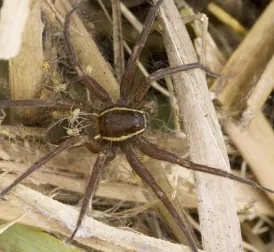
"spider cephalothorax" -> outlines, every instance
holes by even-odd
[[[99,129],[100,133],[99,138],[106,140],[117,142],[125,140],[131,138],[140,134],[144,132],[146,128],[146,119],[145,115],[143,111],[125,107],[114,106],[104,110],[98,115],[99,121]]]
[[[88,205],[89,200],[98,182],[100,173],[107,160],[114,158],[118,146],[124,154],[128,162],[136,173],[152,190],[165,206],[179,227],[184,233],[193,251],[197,252],[198,250],[185,224],[166,194],[157,183],[154,178],[138,158],[134,151],[137,150],[152,158],[177,164],[191,170],[217,175],[242,182],[274,194],[273,190],[263,187],[253,182],[218,169],[191,162],[180,157],[149,142],[142,134],[146,129],[147,124],[145,114],[139,107],[151,84],[151,82],[177,72],[200,68],[211,74],[210,70],[202,65],[198,62],[182,66],[163,69],[151,74],[137,87],[136,91],[132,95],[132,79],[137,65],[137,61],[139,57],[158,10],[163,0],[159,0],[150,10],[139,39],[134,47],[126,68],[121,79],[120,88],[121,99],[115,104],[106,91],[93,79],[84,72],[74,50],[70,37],[69,30],[69,23],[70,17],[76,9],[74,9],[65,16],[64,37],[70,60],[73,67],[86,87],[95,94],[104,105],[104,109],[99,112],[87,105],[63,100],[48,100],[0,101],[0,108],[23,107],[52,107],[71,108],[72,105],[86,112],[79,114],[79,110],[75,110],[71,117],[67,118],[50,127],[47,134],[49,139],[54,126],[56,125],[64,131],[64,125],[68,124],[75,129],[72,134],[54,142],[58,147],[35,163],[26,171],[22,174],[9,186],[0,193],[0,198],[6,194],[15,186],[37,169],[64,150],[73,146],[81,144],[85,145],[88,149],[94,153],[99,153],[88,181],[83,202],[77,224],[70,238],[71,241],[80,227]],[[94,130],[89,124],[90,116],[94,116],[94,118],[98,123],[96,132],[89,132]]]

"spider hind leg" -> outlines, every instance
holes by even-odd
[[[179,227],[183,232],[193,252],[198,252],[198,250],[194,240],[190,234],[190,233],[186,225],[169,199],[167,195],[157,183],[153,176],[151,174],[140,161],[134,152],[130,143],[128,142],[121,142],[120,146],[126,157],[130,165],[134,171],[152,190],[155,194],[162,202],[168,210],[171,215],[172,216]]]
[[[70,237],[67,241],[70,242],[72,241],[80,227],[84,218],[88,205],[89,202],[95,190],[99,180],[101,172],[106,160],[107,156],[108,155],[104,153],[100,153],[97,157],[90,176],[88,182],[87,186],[85,191],[84,198],[79,215],[76,226],[73,232]]]
[[[166,161],[172,163],[177,164],[190,170],[207,173],[210,174],[231,179],[251,186],[259,189],[266,192],[273,193],[274,193],[274,190],[264,187],[255,182],[249,180],[232,174],[228,172],[215,168],[204,165],[198,164],[182,158],[170,152],[158,147],[158,146],[147,141],[147,140],[143,138],[139,138],[136,140],[136,144],[141,152],[150,157],[159,160]]]

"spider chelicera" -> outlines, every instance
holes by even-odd
[[[91,108],[74,102],[74,106],[78,107],[92,113],[98,121],[98,128],[99,134],[93,137],[80,131],[80,134],[64,140],[58,147],[35,163],[12,183],[0,193],[0,198],[6,194],[14,187],[33,172],[64,150],[73,146],[83,144],[91,151],[98,154],[91,174],[89,178],[78,220],[75,228],[69,240],[71,241],[80,227],[86,211],[90,197],[95,189],[100,176],[100,172],[107,161],[114,158],[118,148],[125,154],[127,160],[134,171],[153,191],[166,207],[179,227],[184,233],[192,250],[197,252],[198,250],[187,229],[185,224],[170,201],[166,194],[156,182],[154,178],[138,158],[135,152],[136,148],[144,154],[154,159],[165,161],[176,164],[191,170],[202,172],[224,177],[241,182],[268,192],[274,193],[274,191],[261,186],[256,183],[218,169],[195,163],[182,158],[166,150],[162,149],[146,140],[142,134],[147,128],[147,124],[144,111],[140,110],[140,105],[152,82],[177,72],[199,68],[205,71],[209,74],[213,74],[210,70],[198,62],[182,66],[162,69],[149,75],[132,94],[132,81],[140,54],[144,46],[146,40],[159,8],[163,0],[159,0],[150,10],[145,22],[144,27],[128,61],[127,65],[122,77],[120,85],[120,100],[116,103],[113,102],[107,92],[93,79],[85,73],[78,59],[70,39],[69,26],[70,18],[76,8],[71,11],[66,15],[64,27],[64,34],[65,42],[70,60],[73,67],[87,88],[93,92],[104,104],[104,109],[100,111]],[[0,102],[0,108],[6,108],[24,106],[49,107],[69,107],[73,103],[62,100],[25,100],[17,101],[8,100]]]

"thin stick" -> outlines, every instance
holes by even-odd
[[[174,126],[175,132],[175,133],[178,137],[181,132],[182,134],[182,131],[179,118],[178,117],[179,111],[178,102],[176,97],[174,94],[174,89],[172,81],[172,79],[170,76],[166,76],[165,79],[166,85],[170,93],[170,104],[172,109],[173,119]]]
[[[77,144],[81,144],[87,141],[87,137],[85,136],[77,136],[70,139],[69,139],[61,144],[55,149],[51,152],[45,156],[43,157],[35,163],[26,171],[20,176],[10,185],[0,192],[0,198],[4,196],[6,194],[14,187],[27,177],[36,170],[40,167],[48,162],[57,155],[61,152]]]
[[[71,242],[76,234],[81,225],[87,209],[89,201],[94,190],[97,184],[98,180],[100,176],[99,176],[101,172],[106,159],[107,155],[103,153],[100,153],[97,158],[93,168],[90,176],[88,182],[84,196],[83,204],[82,205],[79,216],[77,222],[76,227],[71,236],[68,240],[68,242]]]
[[[125,4],[121,3],[121,12],[123,15],[133,27],[137,30],[139,34],[142,32],[143,26],[142,24],[134,15],[127,7]]]
[[[129,144],[123,144],[121,147],[126,156],[127,159],[129,163],[138,176],[151,188],[156,195],[162,202],[168,210],[174,219],[177,224],[184,233],[188,241],[191,248],[193,252],[198,252],[198,250],[194,242],[189,233],[185,224],[182,220],[166,194],[156,182],[154,178],[139,160]]]
[[[122,76],[124,72],[125,68],[124,53],[123,40],[122,25],[122,21],[120,5],[120,0],[112,0],[112,13],[113,19],[112,17],[113,23],[113,32],[114,60],[116,72],[116,76],[119,83],[121,82]]]
[[[228,178],[251,186],[270,193],[274,193],[274,190],[264,187],[254,182],[238,176],[232,174],[222,170],[204,165],[198,164],[185,159],[181,158],[174,154],[160,148],[156,145],[148,142],[145,138],[140,139],[136,140],[137,141],[137,145],[142,152],[146,155],[155,159],[165,161],[172,163],[177,164],[186,168],[190,170],[206,173],[211,174],[222,177]]]
[[[185,24],[191,22],[193,22],[192,26],[195,33],[197,37],[195,43],[196,50],[200,57],[200,62],[205,65],[210,65],[210,68],[217,72],[221,72],[224,65],[226,59],[222,52],[218,48],[215,42],[212,37],[208,31],[208,17],[204,14],[198,14],[194,13],[193,9],[184,1],[186,0],[181,0],[182,7],[187,10],[190,16],[184,16],[181,10],[179,14],[183,15],[183,19],[182,19]],[[199,38],[201,36],[201,45],[198,38]],[[179,6],[178,9],[182,9]]]

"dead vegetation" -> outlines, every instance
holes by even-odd
[[[224,145],[205,84],[204,76],[182,74],[183,84],[177,76],[168,81],[175,82],[175,90],[169,93],[164,82],[154,83],[151,96],[158,104],[158,114],[151,125],[155,133],[149,137],[165,146],[175,150],[182,156],[189,155],[195,161],[217,167],[228,167],[225,146],[228,152],[233,173],[258,180],[260,184],[273,189],[274,146],[273,123],[273,94],[274,78],[273,74],[274,32],[273,20],[274,12],[274,1],[267,6],[255,6],[247,8],[243,1],[237,1],[238,7],[247,12],[239,13],[235,9],[236,0],[225,4],[215,0],[207,6],[193,6],[200,11],[207,12],[209,19],[209,33],[205,34],[200,24],[207,21],[205,15],[187,25],[201,60],[213,70],[223,75],[217,80],[209,79],[210,89],[226,141]],[[140,156],[167,191],[175,197],[174,202],[187,209],[187,217],[198,237],[202,236],[205,246],[213,251],[230,251],[233,246],[238,247],[241,240],[237,224],[236,208],[241,224],[241,229],[246,251],[273,251],[273,195],[267,195],[257,190],[238,183],[232,183],[226,179],[214,178],[203,175],[195,175],[199,200],[197,200],[193,174],[174,166],[149,160]],[[74,245],[85,251],[96,249],[100,251],[190,251],[186,248],[173,243],[184,243],[184,239],[159,201],[154,198],[131,170],[124,158],[120,156],[106,168],[92,204],[93,211],[89,211],[84,225]],[[18,56],[2,64],[1,75],[2,99],[17,99],[66,98],[86,102],[99,107],[100,103],[79,84],[67,58],[62,39],[62,28],[65,14],[72,8],[67,0],[29,1],[29,16],[23,31],[18,28],[18,34],[22,32],[21,50]],[[13,223],[21,223],[34,226],[53,234],[62,240],[71,233],[77,218],[77,211],[94,158],[86,149],[81,147],[71,149],[61,154],[43,168],[36,172],[0,202],[0,219]],[[46,127],[65,114],[71,116],[74,110],[34,109],[19,109],[1,111],[0,175],[0,188],[4,188],[22,172],[51,149],[45,142],[44,135]],[[79,10],[80,16],[74,15],[72,19],[72,39],[84,69],[104,87],[115,101],[119,98],[118,84],[114,77],[114,66],[118,59],[113,59],[112,46],[112,26],[105,13],[112,11],[109,3],[103,11],[99,4],[84,2]],[[186,36],[172,10],[168,10],[172,1],[166,0],[146,45],[135,81],[137,85],[143,74],[173,64],[184,64],[197,61],[191,42]],[[140,32],[141,26],[150,4],[132,1],[122,3],[124,43],[125,51],[129,51]],[[175,0],[183,21],[194,12],[182,0]],[[172,117],[166,96],[179,105],[172,106],[173,111],[185,111]],[[1,227],[0,244],[6,247],[4,235],[7,225]],[[192,110],[192,102],[207,110]],[[206,206],[202,203],[213,202],[215,209]],[[197,210],[198,206],[202,228],[198,223]],[[195,92],[196,100],[186,94]],[[2,71],[8,63],[9,73]],[[55,243],[56,251],[63,251]],[[9,10],[14,13],[16,8],[12,6]],[[159,211],[160,215],[155,214],[152,208]],[[201,41],[201,37],[206,41],[206,47]],[[213,232],[215,224],[220,227]],[[254,15],[252,21],[246,18]],[[0,21],[1,31],[5,29]],[[96,39],[95,43],[89,33]],[[168,54],[175,51],[175,55]]]

